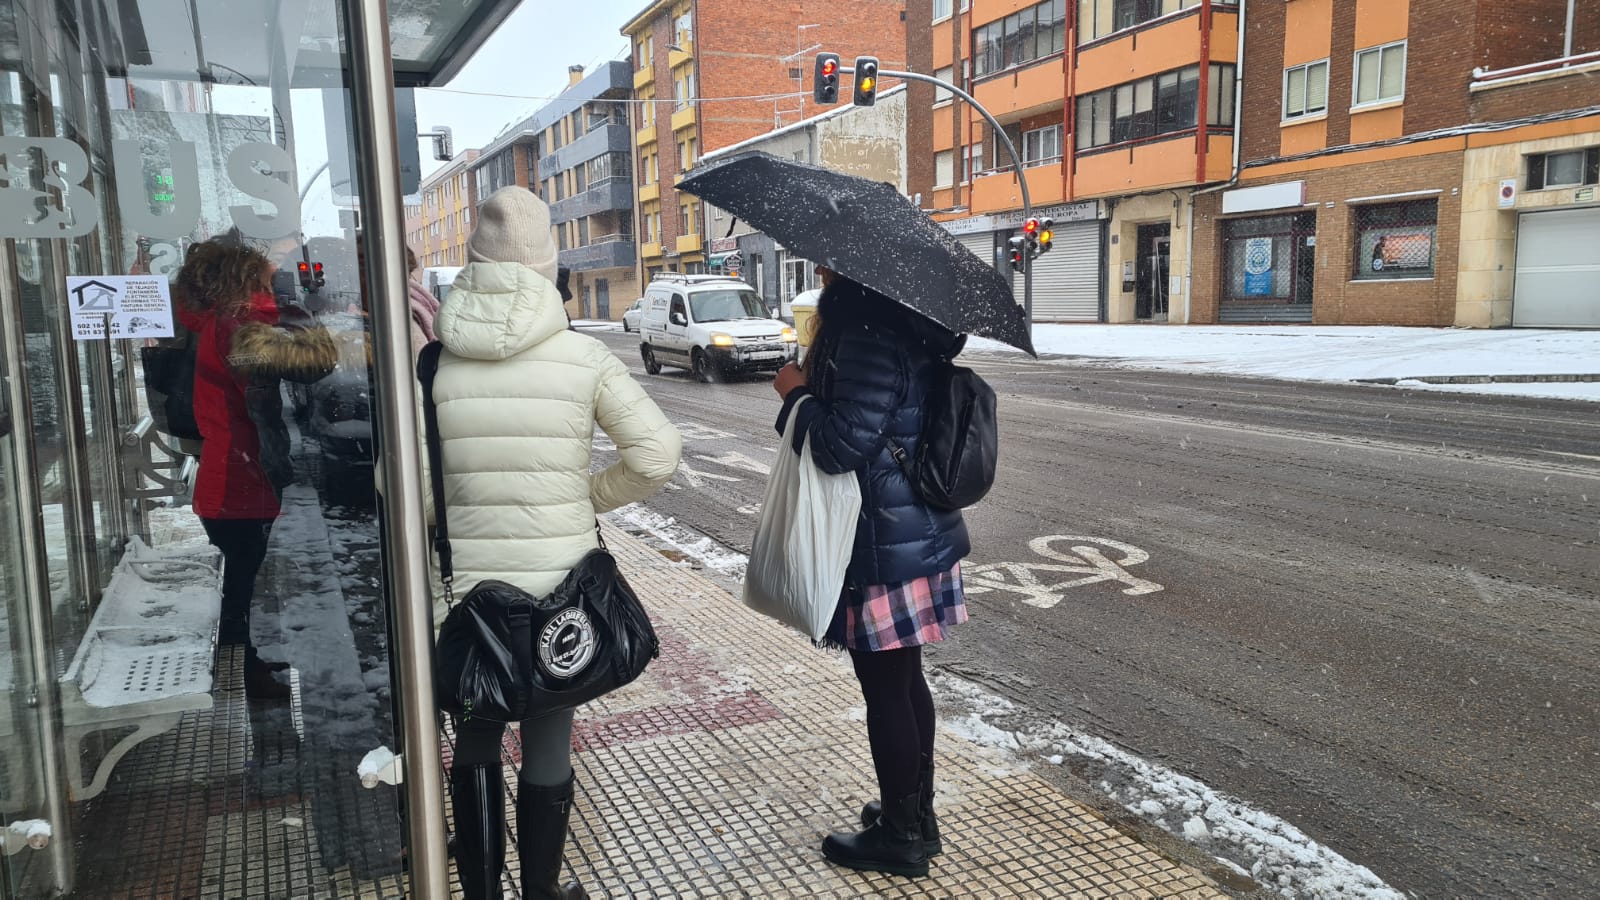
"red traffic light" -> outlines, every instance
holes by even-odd
[[[322,274],[324,268],[322,262],[315,262],[314,265],[314,270],[316,274]]]
[[[822,72],[824,75],[831,76],[837,72],[838,66],[838,61],[830,59],[824,62],[822,68]]]
[[[1040,223],[1037,218],[1028,218],[1024,224],[1024,231],[1031,236],[1035,234],[1039,231]]]
[[[302,261],[298,263],[298,268],[299,272],[304,273],[308,272],[309,268],[309,263]]]

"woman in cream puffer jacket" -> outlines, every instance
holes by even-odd
[[[570,330],[556,283],[556,249],[545,204],[524,188],[506,188],[493,195],[480,211],[478,227],[469,242],[469,258],[439,310],[433,328],[444,348],[434,382],[455,578],[463,586],[497,578],[538,596],[550,592],[585,554],[598,546],[595,515],[646,498],[672,477],[680,457],[680,435],[614,354],[596,339]],[[523,897],[583,897],[583,889],[558,883],[573,786],[570,752],[571,711],[522,722],[523,761],[517,807]],[[500,754],[503,725],[472,720],[459,723],[451,777],[457,868],[467,897],[498,897],[505,841]],[[591,442],[596,425],[616,444],[620,461],[591,475]]]

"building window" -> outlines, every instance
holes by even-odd
[[[933,14],[932,19],[936,22],[948,18],[952,15],[952,4],[951,0],[933,0]]]
[[[972,55],[974,77],[979,77],[1053,55],[1064,50],[1066,0],[1047,0],[974,30]]]
[[[1360,51],[1356,54],[1355,63],[1354,105],[1358,106],[1401,99],[1404,94],[1407,42],[1401,42]]]
[[[679,234],[685,236],[697,234],[697,229],[695,219],[695,207],[693,203],[685,203],[680,205],[681,220]]]
[[[692,41],[693,33],[693,21],[692,8],[679,15],[675,22],[675,36],[678,46],[687,48]]]
[[[1047,127],[1028,131],[1023,134],[1023,162],[1025,167],[1050,164],[1060,162],[1062,155],[1062,138],[1063,128],[1061,123]]]
[[[649,68],[651,61],[651,37],[648,36],[636,42],[635,48],[636,68],[641,71]]]
[[[963,163],[962,183],[969,183],[981,170],[983,163],[983,143],[976,143],[966,147]]]
[[[1354,207],[1352,216],[1355,230],[1353,279],[1358,280],[1433,278],[1437,219],[1437,199]]]
[[[1283,100],[1283,119],[1288,120],[1327,112],[1327,88],[1328,62],[1323,61],[1286,69],[1284,75]]]
[[[1078,97],[1077,146],[1080,150],[1141,140],[1196,128],[1198,123],[1199,93],[1199,66],[1187,68]],[[1217,87],[1208,92],[1217,101],[1207,115],[1207,123],[1225,127],[1232,125],[1232,102],[1220,102],[1223,85],[1231,92],[1235,71],[1232,64],[1213,64],[1209,77]]]
[[[1227,128],[1234,126],[1235,104],[1235,67],[1227,64],[1211,64],[1208,85],[1208,106],[1207,125]]]
[[[1528,156],[1526,189],[1535,190],[1575,187],[1600,183],[1600,146],[1586,149],[1533,155]]]
[[[697,161],[696,148],[696,139],[692,137],[680,142],[679,141],[680,161],[680,166],[682,171],[686,171],[694,166]]]
[[[1200,0],[1079,0],[1078,29],[1078,41],[1081,45],[1157,18],[1200,5]]]
[[[934,187],[939,188],[945,188],[954,185],[954,151],[940,151],[935,154],[935,172]]]
[[[953,94],[944,88],[935,86],[935,106],[950,102],[953,98]],[[935,71],[934,76],[942,81],[951,82],[954,77],[955,71],[953,66],[948,66]]]

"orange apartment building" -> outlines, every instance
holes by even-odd
[[[702,155],[827,111],[812,103],[810,78],[813,56],[823,48],[851,60],[857,55],[876,55],[884,68],[902,68],[906,46],[905,0],[869,0],[821,6],[795,0],[655,0],[620,29],[633,43],[636,198],[640,265],[645,281],[662,271],[705,273],[709,240],[701,233],[705,219],[697,198],[677,192],[676,185]]]
[[[1040,321],[1186,321],[1186,280],[1190,205],[1196,187],[1227,180],[1232,175],[1240,10],[1238,4],[1191,0],[915,0],[908,7],[908,54],[913,70],[931,72],[963,85],[992,113],[1017,148],[1035,213],[1056,219],[1055,250],[1033,261],[1034,319]],[[982,117],[930,85],[910,85],[907,147],[931,147],[932,153],[912,152],[908,165],[912,193],[970,249],[995,262],[1024,219],[1018,172]]]
[[[466,264],[466,242],[470,235],[477,202],[476,188],[470,166],[478,158],[479,150],[466,150],[423,180],[418,193],[419,202],[407,205],[406,229],[408,246],[416,254],[421,267],[461,266]]]
[[[1299,321],[1326,324],[1600,327],[1600,196],[1600,0],[1525,0],[1515,3],[1451,0],[1293,0],[1247,4],[1240,172],[1236,183],[1196,198],[1193,322]]]

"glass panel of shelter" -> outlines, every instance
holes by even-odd
[[[219,5],[150,0],[119,4],[0,0],[0,119],[0,291],[20,314],[15,341],[0,341],[6,391],[25,390],[28,415],[6,406],[0,418],[0,820],[0,894],[25,898],[77,891],[98,896],[348,896],[402,893],[403,830],[395,787],[361,788],[355,769],[368,750],[395,745],[378,529],[372,507],[369,330],[355,235],[341,3],[268,0]],[[38,523],[47,575],[33,593],[24,582],[24,523]],[[191,340],[197,379],[180,371]],[[180,423],[186,409],[198,420],[199,440]]]

